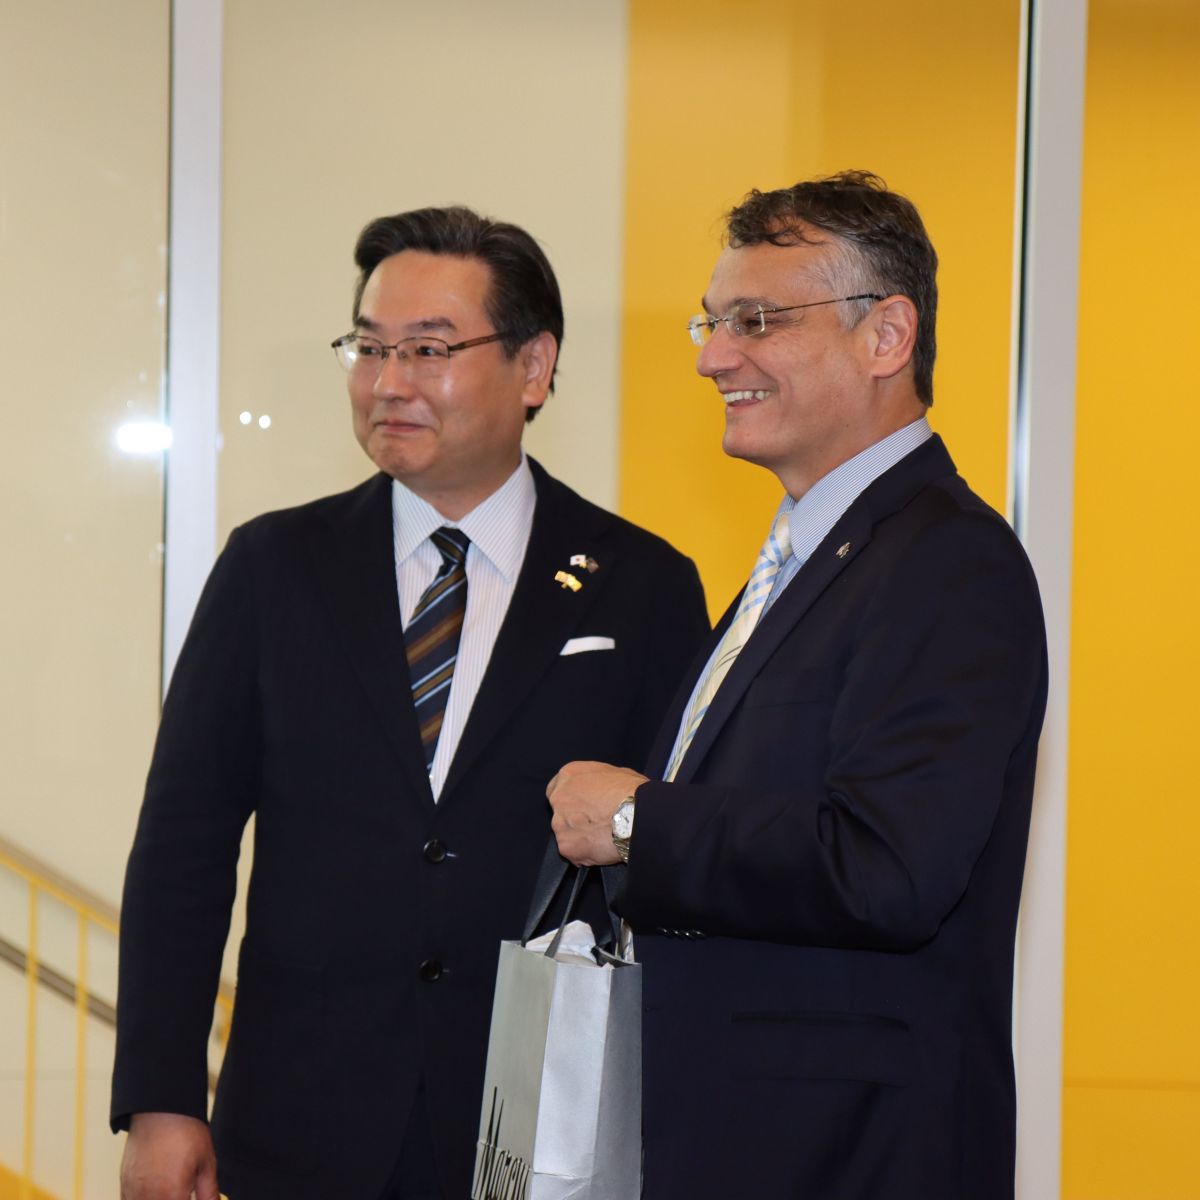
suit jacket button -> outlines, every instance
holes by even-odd
[[[444,968],[440,961],[433,959],[422,961],[419,968],[419,975],[421,979],[427,982],[435,982],[442,976]]]
[[[438,839],[434,838],[426,842],[423,848],[423,855],[426,861],[435,864],[441,863],[447,856],[448,851],[446,845]]]

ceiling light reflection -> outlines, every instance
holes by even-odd
[[[150,455],[162,453],[172,445],[172,432],[169,426],[161,422],[147,421],[132,421],[123,424],[116,429],[115,440],[118,449],[124,453],[132,455]]]

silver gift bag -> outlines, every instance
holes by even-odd
[[[591,929],[581,922],[570,922],[547,951],[515,941],[502,943],[495,991],[472,1200],[639,1200],[641,1185],[641,966],[592,949]]]

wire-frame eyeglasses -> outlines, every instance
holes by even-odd
[[[704,346],[712,336],[718,324],[724,323],[731,334],[736,337],[762,335],[768,328],[767,318],[775,314],[832,304],[861,300],[879,301],[885,298],[881,295],[871,293],[851,296],[782,307],[773,307],[755,303],[747,303],[736,305],[723,316],[711,316],[703,313],[692,317],[688,322],[688,329],[692,342],[698,346]]]
[[[498,341],[507,336],[504,331],[451,344],[439,338],[424,336],[406,338],[390,345],[372,337],[352,332],[333,340],[331,345],[340,364],[349,372],[380,371],[389,354],[394,352],[400,362],[423,373],[432,374],[444,369],[453,353],[469,348]]]

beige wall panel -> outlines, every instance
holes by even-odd
[[[354,243],[361,227],[374,217],[420,206],[462,203],[526,227],[546,248],[563,290],[566,331],[556,393],[526,433],[526,449],[579,491],[609,508],[616,504],[626,39],[626,7],[520,0],[496,7],[477,0],[451,0],[438,6],[346,0],[333,20],[327,3],[227,0],[225,11],[222,304],[218,541],[235,525],[259,513],[355,485],[374,470],[353,438],[344,378],[327,343],[350,327]],[[235,972],[252,832],[248,830],[240,865],[239,900],[225,961],[226,976]]]
[[[527,227],[545,246],[560,278],[566,306],[566,334],[557,393],[530,429],[526,446],[548,466],[600,503],[615,502],[626,17],[624,5],[519,0],[503,5],[456,0],[434,6],[349,0],[335,10],[314,0],[227,0],[224,96],[223,271],[219,541],[237,523],[257,513],[353,485],[372,471],[352,437],[344,380],[327,343],[350,326],[353,244],[360,228],[374,216],[430,204],[464,203]]]
[[[162,387],[167,183],[168,7],[153,0],[126,0],[101,7],[47,0],[36,5],[4,3],[0,11],[0,255],[0,326],[6,334],[0,364],[7,442],[0,506],[6,585],[0,648],[5,678],[0,723],[0,752],[6,774],[0,833],[112,902],[117,900],[158,712],[161,573],[161,459],[131,457],[116,449],[114,431],[127,420],[158,420]]]

